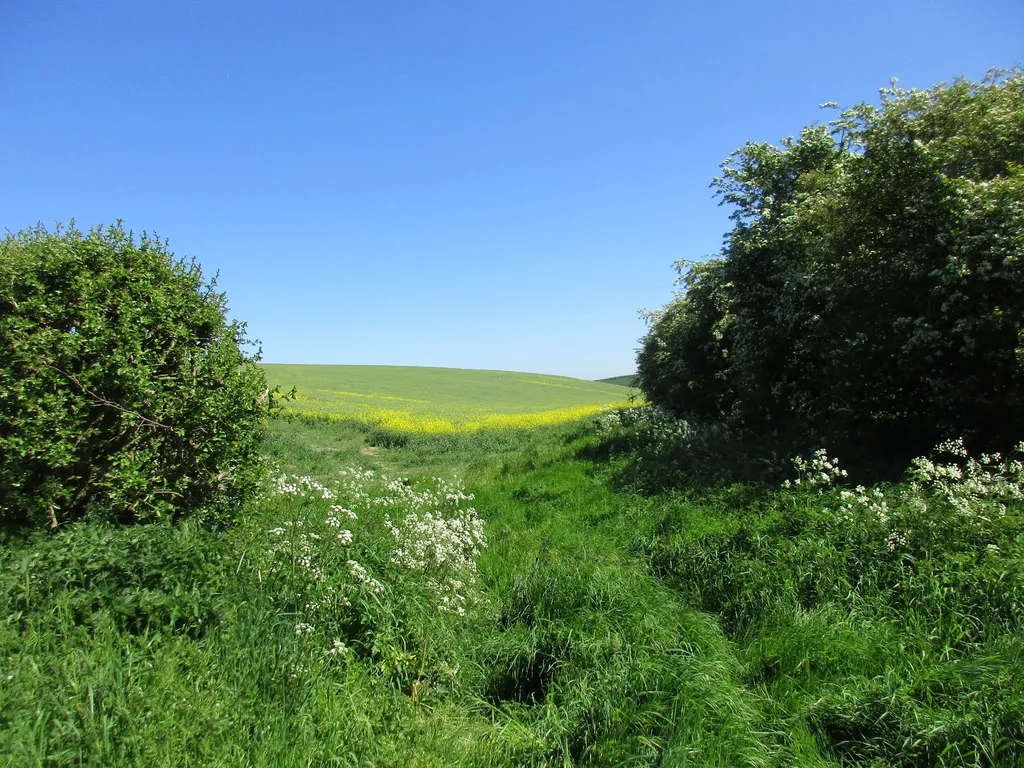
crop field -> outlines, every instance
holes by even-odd
[[[307,418],[328,421],[353,421],[404,433],[433,433],[468,432],[483,428],[528,428],[561,423],[585,417],[610,407],[624,407],[637,398],[637,390],[619,385],[550,375],[496,371],[424,367],[268,364],[264,365],[269,381],[285,392],[295,387],[297,396],[286,404],[289,411]]]

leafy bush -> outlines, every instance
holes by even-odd
[[[0,476],[0,521],[7,525],[56,526],[65,521],[84,519],[129,522],[196,515],[224,520],[237,502],[253,492],[259,477],[259,426],[275,408],[255,355],[246,352],[245,324],[226,320],[226,297],[204,280],[197,264],[176,260],[163,242],[147,235],[137,238],[118,225],[87,233],[59,226],[53,233],[41,227],[7,236],[0,245]]]
[[[724,422],[795,446],[808,439],[852,459],[882,452],[896,468],[943,439],[962,435],[970,445],[989,451],[1012,444],[1024,430],[1024,365],[1020,353],[1024,314],[1024,275],[1019,255],[1024,247],[1024,70],[990,74],[981,84],[962,80],[925,90],[883,89],[881,106],[861,104],[778,145],[750,143],[727,160],[715,185],[722,200],[735,206],[733,227],[720,258],[701,264],[679,262],[682,293],[653,319],[638,358],[640,384],[650,401],[691,419]]]

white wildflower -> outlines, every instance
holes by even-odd
[[[343,657],[348,655],[350,649],[339,639],[334,639],[332,642],[332,647],[327,651],[328,655],[334,657],[339,656]]]

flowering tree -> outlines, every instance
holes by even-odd
[[[722,420],[764,433],[797,435],[824,443],[893,448],[903,461],[946,437],[962,435],[983,447],[1012,444],[1024,427],[1024,195],[1024,71],[993,72],[980,83],[959,80],[926,90],[882,89],[880,106],[861,104],[778,145],[751,143],[730,156],[714,183],[721,198],[734,206],[734,226],[719,257],[703,264],[680,263],[682,293],[653,318],[638,357],[640,384],[652,401],[683,415]]]

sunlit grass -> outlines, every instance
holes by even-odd
[[[886,486],[884,508],[872,492],[848,492],[836,462],[822,454],[795,464],[801,484],[681,486],[664,493],[631,491],[630,474],[667,472],[691,430],[659,428],[658,416],[632,410],[562,426],[421,435],[379,447],[357,422],[298,419],[273,423],[265,448],[274,470],[266,493],[224,530],[191,524],[118,527],[83,523],[46,534],[4,539],[0,556],[0,765],[90,765],[667,766],[1021,765],[1024,758],[1024,658],[1020,467],[992,460],[957,478],[944,463],[918,464],[917,482]],[[487,535],[466,548],[479,520]],[[631,459],[606,457],[628,444]],[[907,530],[905,539],[887,536],[892,526]]]

